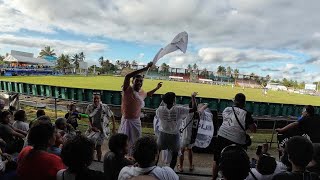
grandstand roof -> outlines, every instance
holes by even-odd
[[[14,55],[9,55],[3,60],[6,62],[24,63],[27,64],[39,64],[48,66],[52,66],[50,65],[53,64],[48,61],[41,58],[36,58],[28,56]]]

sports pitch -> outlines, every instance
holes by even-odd
[[[249,88],[243,89],[239,87],[224,86],[203,84],[197,83],[178,82],[174,81],[165,81],[145,79],[143,89],[147,91],[153,89],[159,82],[163,82],[163,87],[156,93],[163,94],[170,91],[174,92],[178,95],[187,96],[191,95],[192,92],[198,92],[200,97],[218,98],[225,99],[232,99],[236,93],[242,92],[246,95],[248,101],[269,102],[273,103],[296,104],[306,105],[309,104],[313,105],[320,106],[320,97],[314,96],[297,94],[285,92],[275,91],[268,91],[268,93],[265,97],[261,89],[253,89]],[[0,77],[0,80],[15,82],[21,82],[37,84],[60,86],[67,87],[82,88],[120,91],[124,78],[125,77],[101,76],[33,76],[18,76],[14,77]]]

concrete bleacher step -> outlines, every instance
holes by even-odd
[[[181,173],[176,171],[176,172],[179,176],[181,180],[207,180],[212,179],[211,175],[212,169],[208,168],[195,168],[194,171],[190,172],[187,168]],[[100,171],[104,172],[103,171],[103,163],[98,161],[93,161],[93,162],[89,168],[93,170]]]

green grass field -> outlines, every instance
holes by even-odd
[[[320,97],[305,95],[296,94],[284,92],[269,91],[267,96],[264,96],[261,89],[248,89],[243,90],[239,87],[235,87],[233,90],[230,86],[223,86],[203,84],[169,81],[163,81],[163,87],[156,93],[163,94],[169,91],[173,91],[178,95],[189,96],[193,92],[198,92],[200,97],[218,98],[225,99],[232,99],[236,93],[241,92],[247,96],[247,100],[250,101],[269,102],[291,104],[298,104],[305,105],[309,104],[320,106]],[[107,90],[116,90],[120,92],[124,77],[102,76],[90,76],[86,77],[82,76],[18,76],[16,77],[0,77],[0,81],[1,80],[16,82],[22,82],[29,83],[50,85],[67,87],[84,88]],[[144,82],[143,89],[147,91],[153,89],[157,84],[160,80],[154,80],[146,79]]]

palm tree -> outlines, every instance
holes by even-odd
[[[232,71],[232,69],[229,65],[226,70],[226,72],[227,76],[231,77],[233,69]]]
[[[187,68],[189,73],[192,71],[192,65],[190,64],[189,63]]]
[[[137,61],[133,60],[131,64],[131,65],[133,68],[137,67],[138,64]]]
[[[209,73],[207,69],[208,68],[204,68],[201,73],[200,75],[205,76],[203,77],[208,78],[209,74]]]
[[[49,56],[56,56],[56,53],[54,53],[54,49],[50,49],[52,48],[49,46],[45,46],[44,49],[41,50],[39,54],[40,57]]]
[[[237,80],[239,77],[239,69],[234,69],[234,76]]]
[[[224,66],[219,65],[217,69],[217,74],[220,76],[222,76],[225,72],[226,71]]]
[[[193,70],[198,70],[198,65],[195,63],[193,66]]]
[[[74,54],[76,55],[73,55],[72,59],[71,59],[73,64],[74,64],[76,69],[79,69],[80,56],[78,54]]]
[[[85,60],[85,56],[83,52],[81,52],[80,51],[79,56],[80,61],[84,61]]]
[[[163,63],[160,68],[161,68],[161,72],[163,72],[163,75],[166,76],[169,71],[169,67],[170,69],[169,65],[168,65],[165,63]]]
[[[63,72],[65,75],[67,68],[68,70],[71,66],[70,62],[70,58],[69,55],[67,55],[61,54],[58,59],[57,62],[57,68],[64,71]]]

